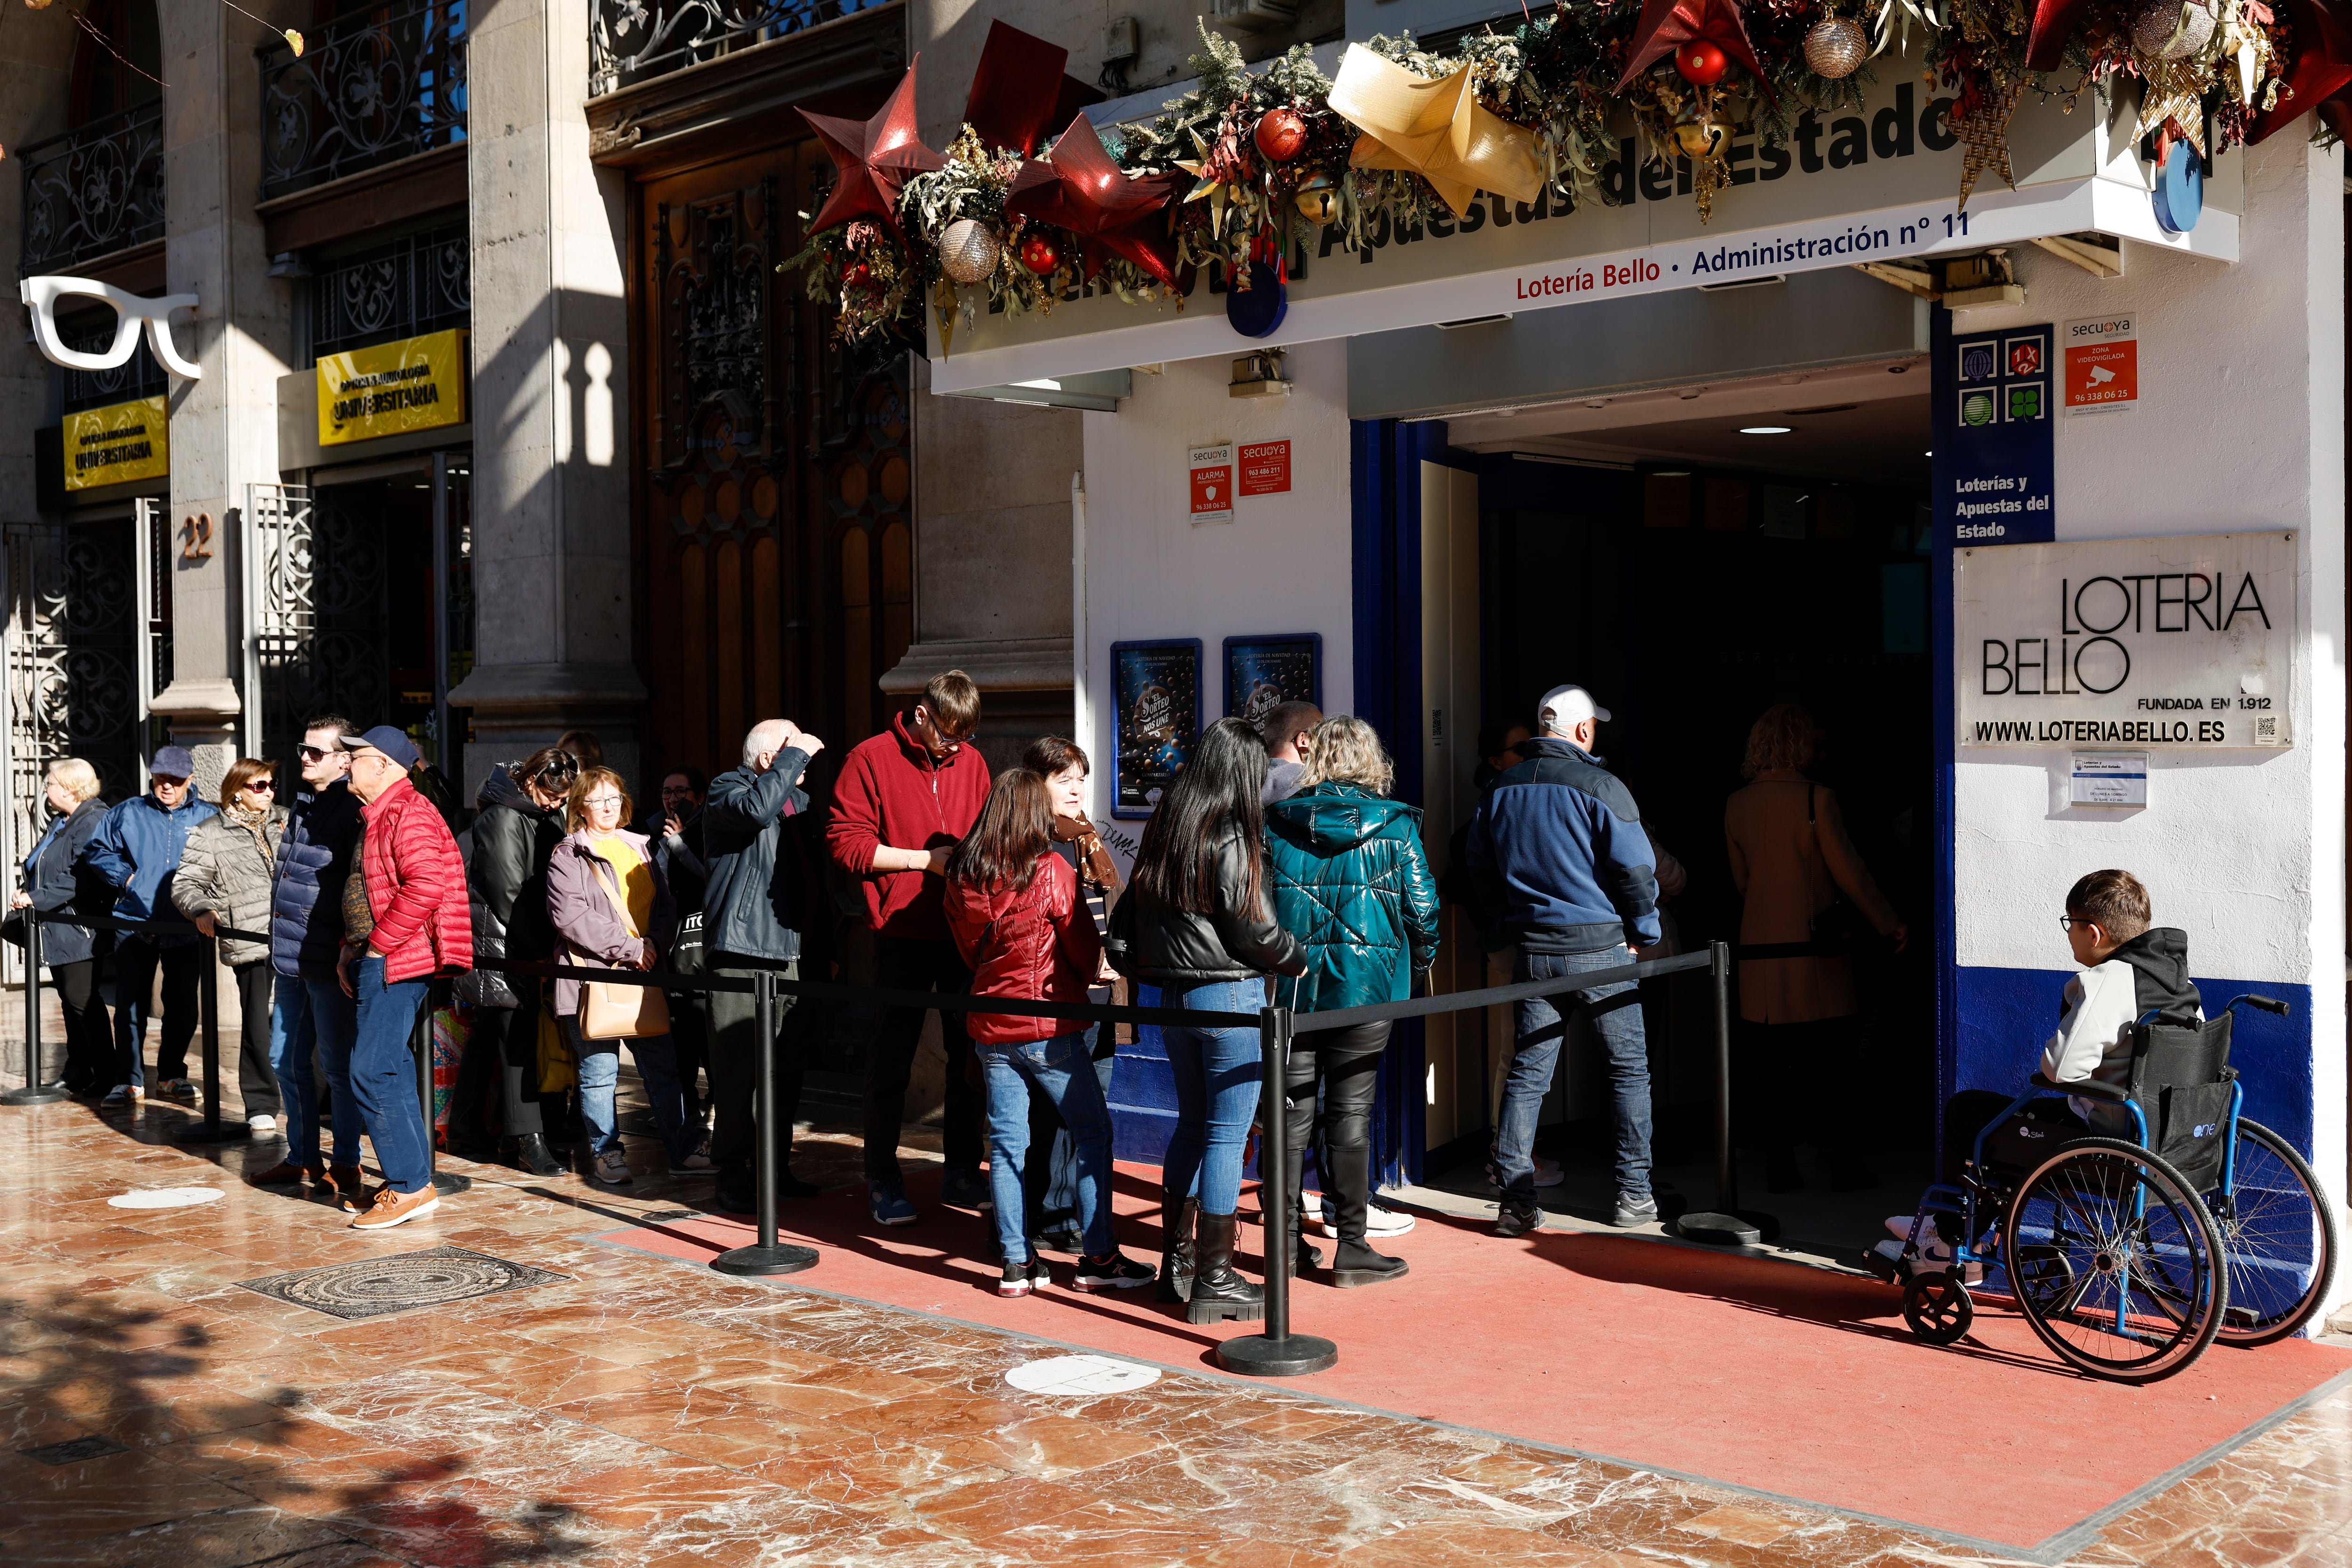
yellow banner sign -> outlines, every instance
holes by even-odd
[[[465,331],[454,330],[320,357],[317,363],[318,437],[322,447],[467,422]]]
[[[69,491],[124,482],[164,478],[170,474],[167,403],[163,396],[157,395],[66,415],[63,421],[64,485]]]

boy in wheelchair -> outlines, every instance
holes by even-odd
[[[2061,922],[2075,962],[2084,969],[2065,985],[2058,1030],[2046,1044],[2039,1064],[2042,1077],[2058,1085],[2095,1080],[2121,1089],[2129,1085],[2132,1064],[2131,1026],[2154,1012],[2161,1024],[2193,1025],[2202,1021],[2201,999],[2188,974],[2185,931],[2151,925],[2152,904],[2144,884],[2125,869],[2102,869],[2081,877],[2069,891]],[[2130,1115],[2120,1103],[2074,1095],[2034,1100],[1989,1140],[1987,1155],[1997,1163],[2024,1162],[2068,1139],[2090,1134],[2132,1137]],[[1942,1182],[1956,1185],[1981,1132],[1999,1119],[2015,1097],[2003,1091],[1957,1091],[1945,1105]],[[1939,1271],[1948,1264],[1960,1221],[1957,1213],[1937,1212],[1936,1235],[1924,1242],[1916,1268]],[[1916,1217],[1906,1214],[1885,1221],[1896,1241],[1879,1243],[1873,1250],[1890,1264],[1900,1258]]]

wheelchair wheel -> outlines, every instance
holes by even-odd
[[[2294,1334],[2326,1303],[2336,1264],[2336,1233],[2326,1196],[2310,1167],[2282,1136],[2242,1116],[2239,1121],[2234,1177],[2230,1195],[2211,1191],[2204,1196],[2220,1240],[2227,1274],[2228,1302],[2218,1338],[2223,1342],[2244,1347],[2260,1346]]]
[[[1915,1275],[1906,1282],[1903,1298],[1903,1315],[1915,1335],[1923,1342],[1941,1346],[1952,1344],[1966,1335],[1973,1321],[1973,1302],[1963,1281],[1951,1274],[1938,1272]]]
[[[2063,1362],[2112,1382],[2144,1384],[2168,1377],[2193,1363],[2219,1332],[2227,1301],[2228,1279],[2221,1267],[2220,1246],[2206,1207],[2168,1163],[2137,1145],[2116,1139],[2088,1138],[2071,1142],[2038,1164],[2019,1184],[2006,1220],[2003,1255],[2019,1268],[2011,1282],[2020,1309],[2038,1336]]]

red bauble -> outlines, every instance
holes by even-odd
[[[844,285],[850,288],[856,288],[867,283],[871,275],[871,268],[867,263],[859,260],[845,268],[843,277]]]
[[[1710,86],[1719,81],[1727,70],[1729,62],[1725,51],[1718,46],[1705,39],[1694,39],[1684,44],[1676,50],[1675,58],[1677,70],[1688,80],[1697,86]]]
[[[1302,116],[1291,108],[1278,107],[1266,112],[1256,124],[1254,139],[1258,151],[1273,163],[1287,163],[1297,156],[1306,144],[1307,131]]]
[[[1020,259],[1033,273],[1042,276],[1053,273],[1060,261],[1058,250],[1050,239],[1041,234],[1032,234],[1022,242],[1019,251]]]

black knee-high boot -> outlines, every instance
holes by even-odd
[[[1197,1199],[1182,1195],[1171,1189],[1163,1189],[1163,1250],[1156,1296],[1163,1302],[1182,1302],[1189,1299],[1195,1267],[1194,1227],[1199,1206]]]
[[[1368,1247],[1365,1238],[1369,1204],[1370,1149],[1367,1143],[1349,1147],[1332,1147],[1328,1152],[1333,1168],[1329,1178],[1340,1237],[1332,1265],[1332,1284],[1343,1288],[1369,1286],[1401,1278],[1410,1270],[1405,1259],[1383,1255]]]
[[[1265,1315],[1262,1289],[1242,1278],[1232,1267],[1237,1220],[1234,1214],[1216,1215],[1202,1211],[1197,1216],[1197,1259],[1188,1300],[1188,1321],[1198,1325],[1225,1320],[1257,1321]]]

